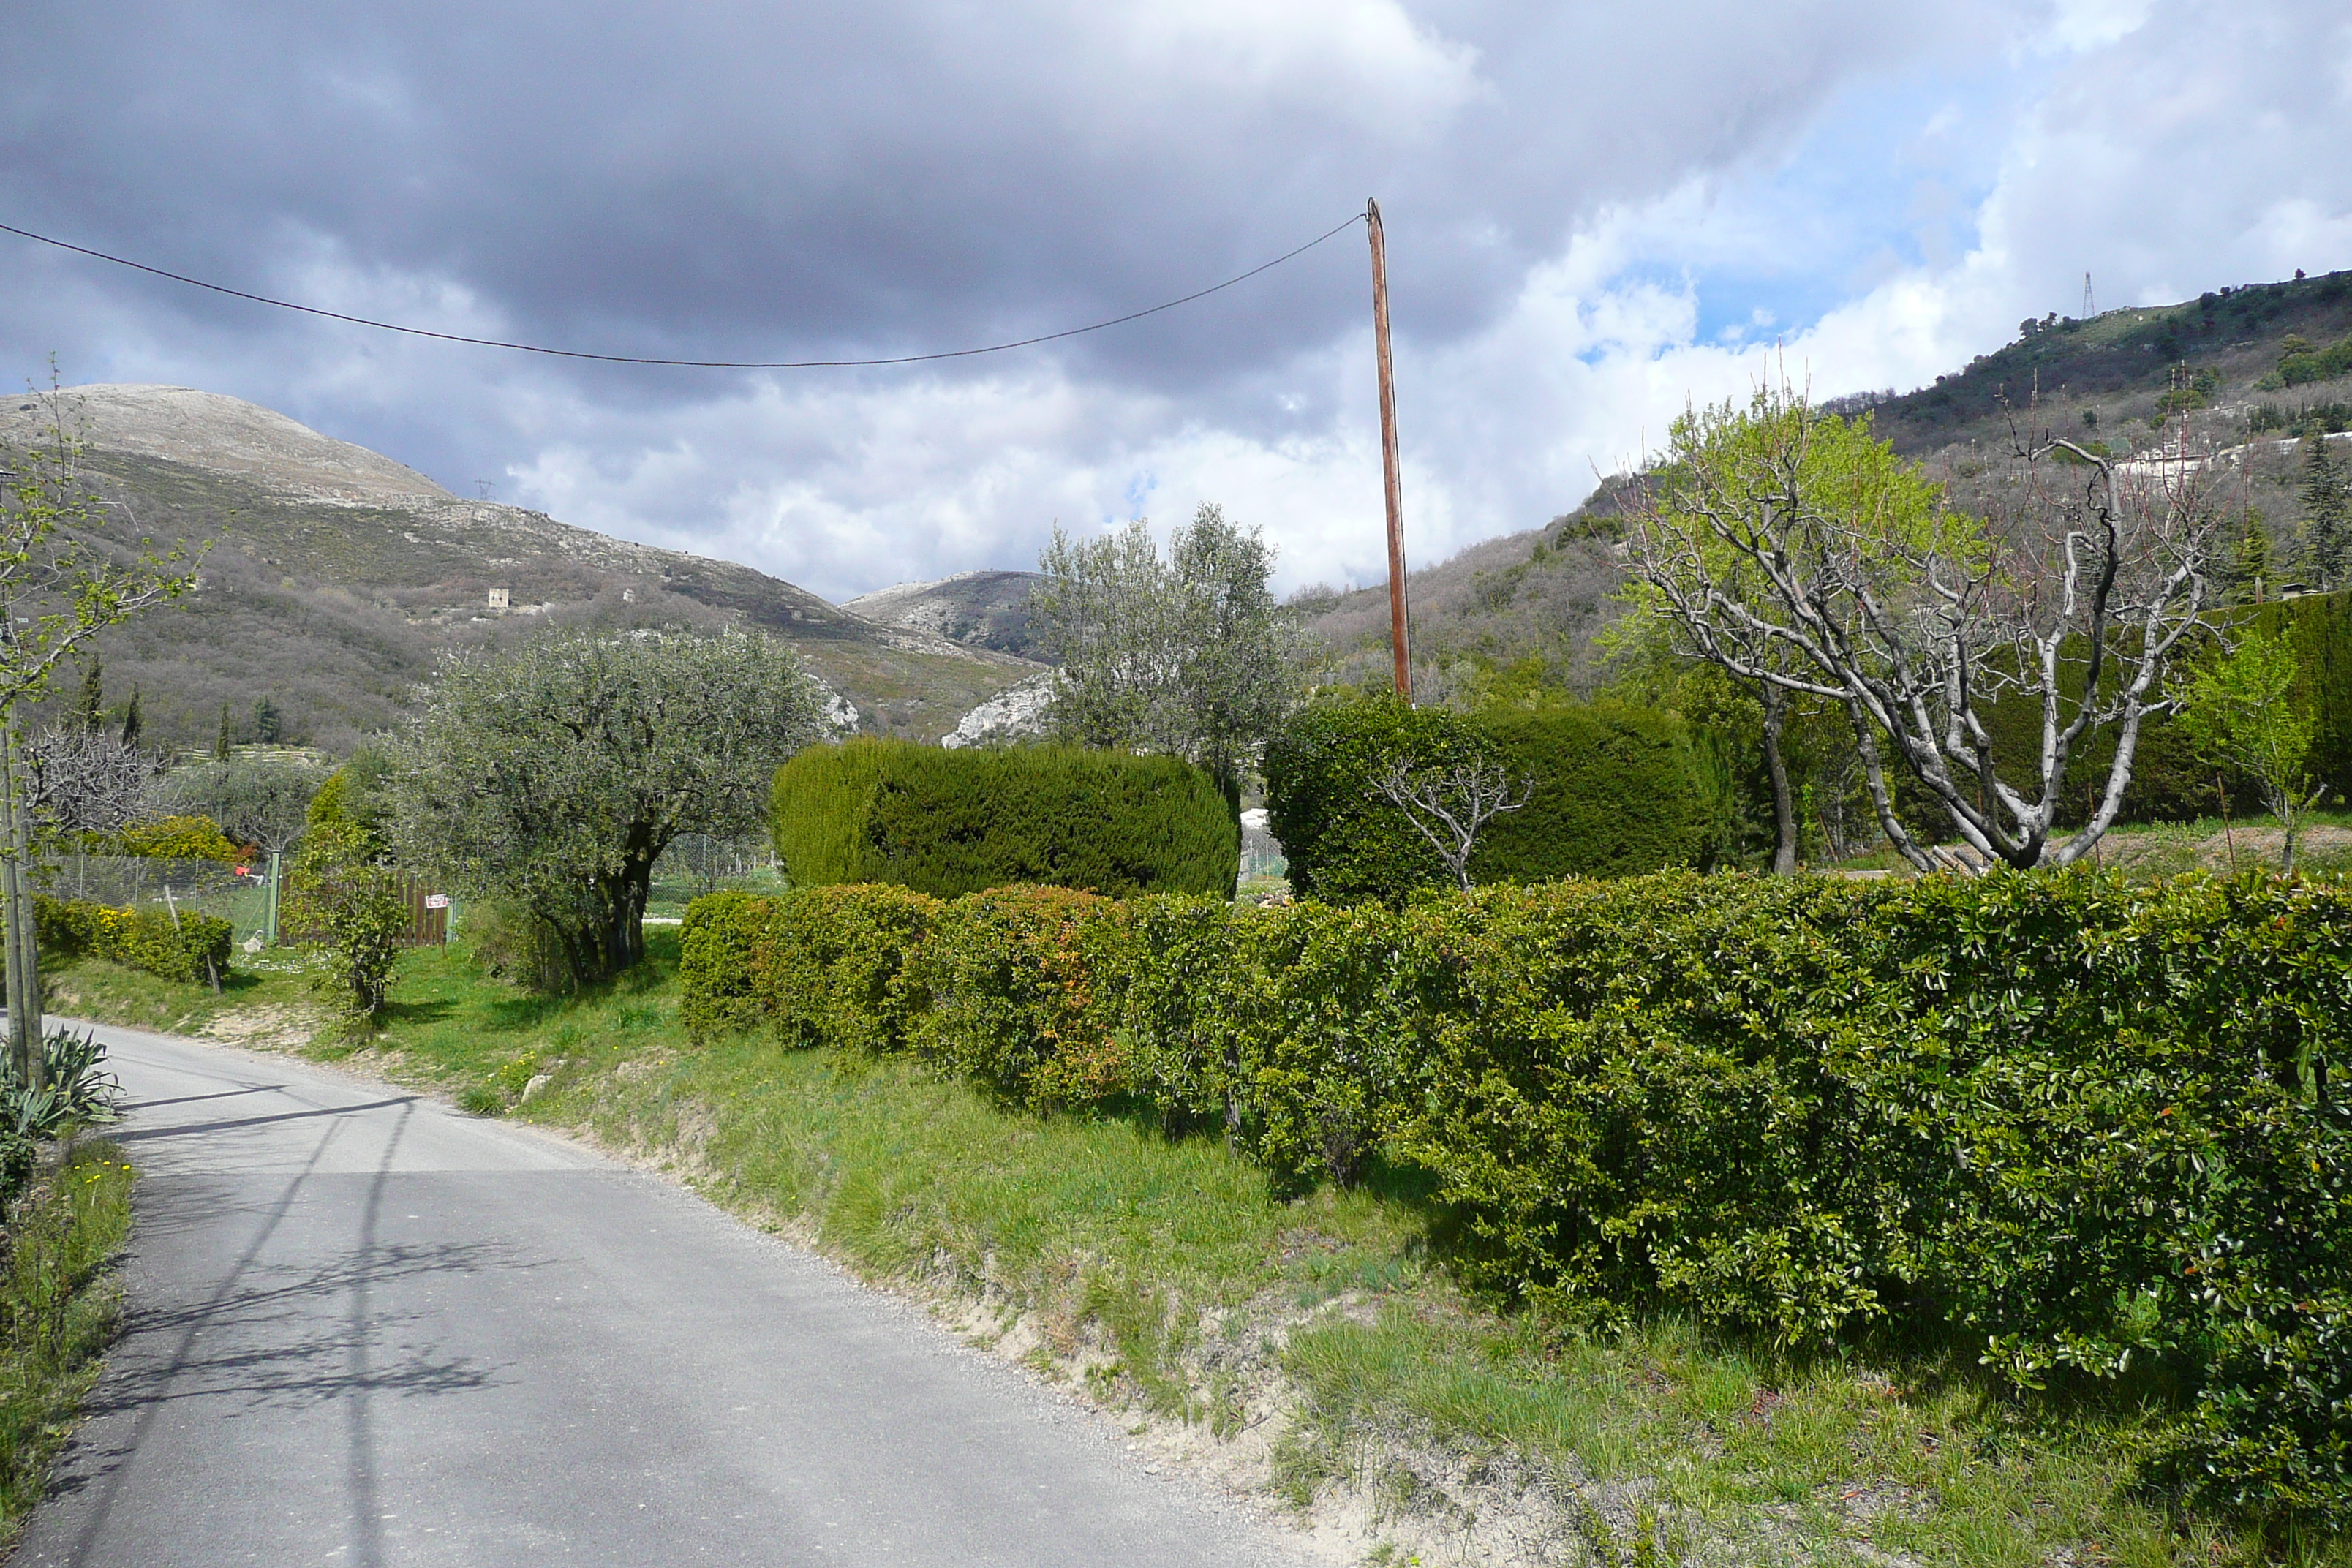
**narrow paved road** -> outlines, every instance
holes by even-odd
[[[120,1568],[265,1565],[766,1564],[1225,1568],[1297,1562],[1286,1542],[1171,1480],[1146,1475],[1101,1426],[906,1310],[661,1182],[525,1130],[464,1118],[431,1101],[280,1061],[127,1030],[101,1029],[135,1111],[120,1137],[140,1168],[126,1330],[16,1563]]]

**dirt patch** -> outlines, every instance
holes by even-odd
[[[293,1051],[308,1047],[331,1020],[325,1011],[296,1004],[227,1010],[215,1016],[199,1029],[199,1037],[246,1047]]]

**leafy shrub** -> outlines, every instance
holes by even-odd
[[[1513,773],[1536,779],[1535,794],[1525,809],[1498,817],[1483,835],[1472,862],[1473,878],[1481,882],[1537,882],[1577,876],[1619,877],[1703,863],[1713,842],[1717,815],[1716,795],[1679,719],[1637,707],[1602,706],[1478,715],[1474,723]]]
[[[1370,783],[1391,759],[1408,755],[1427,765],[1443,766],[1472,755],[1476,740],[1462,717],[1440,709],[1416,709],[1394,697],[1328,700],[1311,703],[1293,714],[1268,742],[1264,762],[1270,831],[1282,844],[1293,889],[1301,897],[1339,902],[1399,896],[1410,888],[1439,883],[1444,868],[1434,848],[1415,831],[1399,810],[1370,789]]]
[[[527,909],[506,900],[486,900],[470,902],[466,909],[466,931],[477,962],[487,973],[542,994],[570,991],[575,981],[559,934]]]
[[[778,852],[795,884],[888,883],[946,898],[995,887],[1038,884],[1083,889],[1118,898],[1150,891],[1231,891],[1238,865],[1238,826],[1208,775],[1179,760],[1054,745],[961,751],[863,738],[839,746],[810,747],[778,770],[772,817]]]
[[[242,860],[245,852],[226,837],[218,825],[209,817],[199,816],[173,816],[126,826],[117,837],[122,854],[136,857],[198,859],[228,862]]]
[[[1007,889],[936,904],[886,927],[871,918],[880,889],[833,889],[715,905],[684,969],[688,1005],[706,1018],[797,1016],[799,1040],[902,1039],[1011,1100],[1041,1106],[1128,1100],[1156,1107],[1171,1128],[1213,1126],[1288,1180],[1355,1179],[1376,1151],[1424,1168],[1465,1226],[1457,1267],[1470,1281],[1604,1325],[1654,1306],[1816,1343],[1906,1315],[1947,1324],[2019,1384],[2148,1374],[2180,1401],[2149,1450],[2149,1477],[2215,1505],[2294,1512],[2333,1529],[2352,1526],[2352,1453],[2341,1420],[2352,1394],[2352,1121],[2339,1092],[2352,1001],[2352,892],[2329,885],[2186,879],[2152,889],[2082,871],[1883,884],[1676,874],[1417,897],[1402,906],[1248,908],[1178,896],[1117,903],[1056,889]],[[824,929],[856,917],[864,988],[832,984],[839,960],[783,961],[846,947]]]
[[[917,1002],[901,972],[906,959],[922,942],[940,904],[926,895],[886,885],[803,889],[779,900],[725,891],[693,900],[681,930],[682,970],[689,977],[680,1015],[691,1037],[698,1038],[769,1027],[793,1047],[829,1044],[877,1053],[907,1047]]]
[[[1058,888],[1029,887],[995,889],[967,896],[940,909],[908,963],[908,985],[929,998],[912,1031],[910,1044],[1004,1098],[1040,1108],[1099,1101],[1130,1087],[1124,1048],[1096,994],[1105,964],[1117,963],[1118,905],[1091,894]]]
[[[327,777],[311,798],[305,811],[306,831],[313,834],[322,828],[340,829],[352,836],[364,858],[382,858],[386,847],[383,837],[387,805],[385,797],[393,767],[389,757],[382,752],[365,748]]]
[[[36,900],[37,932],[42,945],[64,954],[88,954],[179,982],[213,981],[228,973],[233,931],[230,921],[185,910],[124,909],[39,897]]]
[[[1328,700],[1306,706],[1269,742],[1265,762],[1270,828],[1284,846],[1293,886],[1304,896],[1336,901],[1399,898],[1411,889],[1441,881],[1444,869],[1433,849],[1394,805],[1370,791],[1370,783],[1391,759],[1406,755],[1433,767],[1480,755],[1499,759],[1512,775],[1536,781],[1529,804],[1488,824],[1469,865],[1474,880],[1483,883],[1636,874],[1706,861],[1717,836],[1717,795],[1681,722],[1669,715],[1633,708],[1557,706],[1532,711],[1493,710],[1468,715],[1410,707],[1395,697]]]
[[[411,927],[408,901],[396,874],[383,868],[363,865],[345,868],[318,895],[319,919],[331,962],[313,984],[347,1021],[364,1024],[381,1015],[386,1005],[392,971],[402,942]]]
[[[2290,345],[2290,351],[2283,354],[2276,370],[2279,382],[2287,386],[2333,379],[2352,373],[2352,336],[2322,348],[2314,349],[2306,344]]]

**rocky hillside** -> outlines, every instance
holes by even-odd
[[[2013,422],[2059,427],[2120,455],[2178,444],[2185,414],[2192,445],[2225,451],[2232,510],[2249,507],[2266,531],[2277,579],[2296,581],[2309,443],[2330,437],[2338,468],[2352,468],[2352,270],[2213,292],[2180,305],[2108,311],[2084,321],[2053,317],[2021,324],[2018,340],[1910,394],[1866,393],[1828,399],[1823,405],[1848,416],[1865,414],[1899,451],[1929,464],[1966,506],[1997,476],[1993,459],[2011,449]],[[1623,580],[1615,482],[1542,528],[1485,542],[1410,576],[1416,694],[1426,700],[1462,700],[1537,677],[1589,695],[1609,680],[1593,639],[1615,615],[1612,595]],[[1322,656],[1318,679],[1377,685],[1389,679],[1387,595],[1384,583],[1349,593],[1309,588],[1292,601]]]
[[[101,646],[109,700],[119,707],[136,685],[148,734],[170,744],[210,742],[225,702],[246,739],[257,701],[266,698],[283,718],[286,735],[339,752],[397,721],[410,691],[443,650],[496,642],[544,624],[759,626],[791,642],[867,730],[931,740],[952,729],[968,710],[1037,668],[1014,656],[866,618],[746,566],[619,541],[520,509],[458,498],[399,463],[237,399],[180,387],[94,386],[68,389],[62,405],[87,444],[85,467],[104,496],[157,541],[210,542],[196,594],[109,635]],[[0,447],[34,439],[46,410],[38,398],[0,405]]]
[[[1026,608],[1031,588],[1039,581],[1038,574],[1016,571],[971,571],[932,582],[901,584],[844,602],[842,608],[879,624],[934,634],[962,645],[1034,658],[1039,657],[1033,641]]]

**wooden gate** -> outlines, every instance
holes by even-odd
[[[447,943],[449,897],[434,889],[425,879],[411,871],[394,869],[392,873],[408,913],[407,928],[397,942],[404,949]],[[281,916],[279,941],[283,945],[322,944],[331,940],[328,932],[312,922],[297,925],[289,907]],[[336,885],[331,880],[321,889],[322,898],[331,900],[335,896]]]

